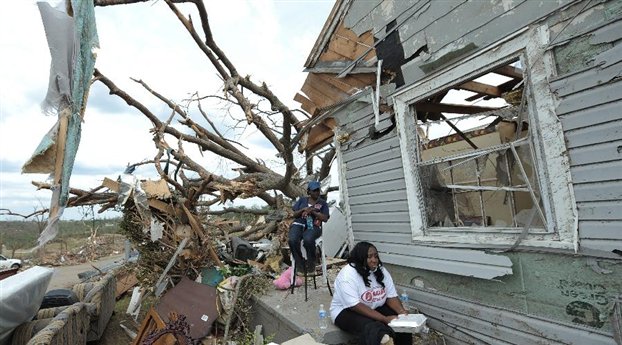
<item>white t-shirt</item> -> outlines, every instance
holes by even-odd
[[[381,306],[385,303],[387,298],[397,297],[398,295],[391,276],[385,268],[381,267],[384,275],[383,282],[385,285],[384,289],[377,281],[374,273],[369,274],[370,287],[366,287],[362,278],[354,268],[348,264],[342,268],[335,280],[334,286],[335,290],[330,307],[330,313],[333,323],[340,312],[344,309],[352,307],[359,303],[362,303],[373,309]]]

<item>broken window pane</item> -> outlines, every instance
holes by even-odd
[[[414,111],[417,117],[418,159],[418,170],[425,203],[427,226],[433,228],[471,227],[521,228],[530,221],[530,229],[544,229],[544,218],[536,173],[529,140],[529,125],[523,92],[522,71],[517,62],[496,69],[482,76],[455,86],[415,104]]]

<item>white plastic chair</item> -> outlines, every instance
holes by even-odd
[[[320,249],[320,258],[322,271],[322,275],[326,282],[330,294],[332,297],[332,291],[331,289],[327,272],[326,257],[323,244],[323,237],[321,236],[315,240],[315,247]],[[291,278],[291,293],[293,293],[295,287],[296,269],[296,265],[295,260],[292,254],[290,252],[290,258],[292,263],[293,271]],[[305,269],[304,274],[305,297],[305,301],[309,300],[308,299],[307,288],[307,279],[308,275]],[[306,250],[301,240],[301,250],[303,258],[306,264],[307,256]],[[316,280],[317,273],[314,271],[312,275],[314,284],[314,288],[317,289],[317,285]],[[314,265],[315,268],[315,262]]]

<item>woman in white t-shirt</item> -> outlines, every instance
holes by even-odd
[[[386,344],[388,340],[394,340],[395,345],[412,344],[412,335],[395,333],[387,324],[401,314],[407,314],[406,310],[399,299],[391,275],[382,265],[376,248],[369,242],[359,242],[354,247],[347,261],[348,265],[341,269],[334,283],[335,291],[331,304],[330,313],[334,324],[341,329],[350,333],[359,335],[359,344],[370,345]]]

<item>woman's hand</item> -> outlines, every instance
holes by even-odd
[[[398,317],[395,315],[388,315],[390,316],[385,316],[384,320],[383,321],[384,323],[388,325],[393,319],[397,319]]]

